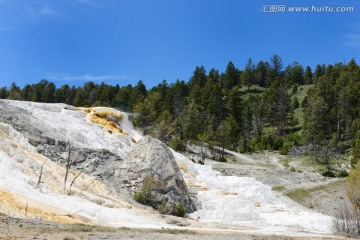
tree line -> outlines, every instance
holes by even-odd
[[[0,98],[41,102],[60,102],[77,106],[110,106],[137,113],[133,117],[134,124],[178,150],[184,150],[189,142],[204,143],[211,147],[215,146],[241,152],[248,152],[267,149],[278,150],[283,154],[298,148],[312,155],[319,162],[326,163],[330,161],[332,154],[352,153],[352,164],[356,164],[360,156],[360,67],[353,58],[348,64],[338,63],[331,65],[318,64],[313,71],[309,66],[304,67],[297,61],[284,67],[281,57],[274,55],[267,61],[260,61],[255,64],[250,57],[241,71],[230,61],[223,73],[213,68],[208,71],[202,66],[196,67],[189,81],[178,80],[170,84],[165,80],[148,90],[141,80],[134,86],[114,86],[103,83],[86,82],[81,88],[65,84],[58,89],[54,83],[44,80],[32,85],[27,84],[22,89],[14,83],[8,88],[4,87],[0,88]],[[224,151],[220,151],[219,160],[223,159]]]

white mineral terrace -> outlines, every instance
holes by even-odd
[[[270,186],[265,185],[253,178],[247,177],[223,176],[217,171],[212,170],[211,166],[195,164],[179,153],[172,151],[180,168],[183,172],[184,179],[190,189],[193,188],[198,191],[198,210],[190,215],[193,219],[197,219],[202,222],[213,222],[217,223],[255,227],[259,227],[265,232],[299,232],[330,233],[331,217],[319,213],[315,213],[298,205],[282,196],[273,192]]]
[[[259,232],[288,234],[305,232],[317,234],[330,234],[331,218],[321,214],[312,212],[297,205],[288,199],[272,191],[270,186],[265,185],[255,179],[247,177],[223,176],[209,166],[196,164],[179,153],[172,151],[183,174],[184,179],[189,188],[197,191],[198,211],[191,213],[190,217],[203,223],[214,223],[236,225],[256,228]],[[54,176],[53,182],[40,188],[35,188],[37,177],[33,171],[38,170],[44,156],[39,157],[35,150],[24,136],[6,124],[0,124],[0,190],[21,198],[21,202],[25,202],[31,206],[43,207],[50,211],[65,214],[75,214],[91,222],[113,226],[142,227],[171,227],[157,215],[153,211],[141,210],[137,208],[119,207],[99,205],[88,199],[92,197],[71,196],[63,195],[59,192],[62,185],[61,178]],[[92,149],[105,149],[120,155],[126,155],[132,148],[133,144],[131,137],[137,141],[142,137],[132,126],[127,117],[123,119],[121,126],[130,136],[110,134],[102,127],[89,121],[83,112],[65,109],[66,104],[48,104],[12,101],[8,101],[13,105],[27,110],[43,124],[44,131],[50,132],[55,131],[66,139],[70,139],[73,144]],[[84,174],[77,182],[77,191],[83,191],[83,196],[95,196],[101,200],[108,194],[99,182],[97,186],[98,192],[88,192],[86,187],[92,179]],[[64,170],[48,159],[47,169],[55,175]],[[11,211],[11,200],[2,199],[8,204],[8,211]],[[121,206],[121,198],[117,200]]]

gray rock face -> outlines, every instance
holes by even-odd
[[[130,192],[134,194],[140,190],[146,179],[152,179],[152,183],[156,183],[153,190],[155,195],[157,196],[153,203],[155,205],[160,204],[165,202],[169,204],[176,204],[183,203],[187,212],[192,212],[197,209],[188,195],[188,190],[172,153],[166,145],[160,141],[146,135],[138,144],[127,157],[123,162],[127,174],[123,176],[123,181],[127,183],[127,186]]]

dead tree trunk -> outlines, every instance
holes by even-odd
[[[74,178],[71,183],[69,187],[69,191],[71,192],[71,188],[75,181],[82,173],[82,171],[80,171]]]
[[[73,160],[71,160],[71,146],[69,140],[68,142],[68,157],[66,161],[66,167],[64,181],[64,191],[66,191],[66,185],[68,177],[68,175],[70,168],[73,163]]]
[[[38,175],[38,181],[36,187],[38,188],[40,185],[42,180],[43,172],[43,168],[46,162],[46,159],[41,166],[40,171],[40,173]]]

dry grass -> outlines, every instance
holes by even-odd
[[[11,211],[19,213],[23,216],[32,217],[37,217],[41,216],[41,218],[48,221],[52,221],[62,223],[81,223],[88,221],[83,217],[76,215],[71,216],[67,213],[63,211],[48,205],[40,205],[25,197],[20,197],[19,195],[1,190],[0,191],[0,201],[6,208],[11,209]]]

